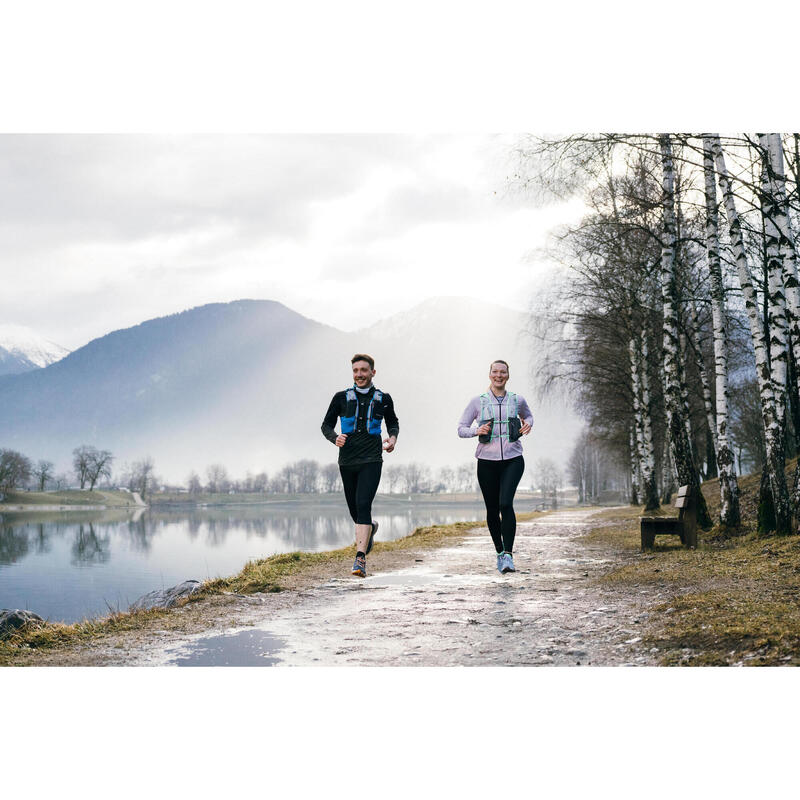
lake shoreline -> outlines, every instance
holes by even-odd
[[[127,505],[116,505],[112,506],[104,505],[78,504],[53,505],[39,504],[0,504],[0,514],[4,513],[26,513],[74,511],[96,511],[145,508],[145,506],[135,504]]]
[[[43,512],[83,510],[104,510],[148,507],[137,492],[107,489],[81,490],[70,489],[44,492],[32,491],[7,491],[0,502],[0,513]]]
[[[147,501],[132,502],[130,493],[114,490],[93,491],[83,490],[71,490],[63,493],[27,492],[8,493],[14,497],[13,502],[0,501],[0,512],[20,512],[122,509],[126,508],[175,509],[185,509],[214,507],[287,506],[295,507],[299,505],[342,506],[342,492],[297,494],[200,494],[195,496],[172,493],[154,493],[147,496]],[[375,503],[405,508],[410,502],[420,506],[483,504],[483,497],[479,492],[461,493],[443,493],[432,494],[405,494],[377,493]],[[517,504],[529,503],[538,506],[546,505],[539,494],[524,491],[516,493]],[[101,496],[106,502],[84,502],[91,494]],[[47,503],[48,493],[66,501],[58,503]],[[67,501],[64,495],[70,495],[71,502]]]

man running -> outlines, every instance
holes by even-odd
[[[394,450],[399,430],[399,424],[390,395],[376,388],[372,382],[375,375],[374,360],[371,356],[358,353],[351,360],[354,386],[336,393],[333,397],[321,426],[322,434],[339,448],[338,462],[348,508],[355,525],[356,545],[357,551],[351,574],[361,577],[366,577],[366,555],[371,551],[378,524],[372,522],[371,507],[380,481],[382,465],[382,449],[389,453]],[[388,437],[381,442],[381,421],[386,423]],[[337,435],[335,428],[337,417],[341,420],[341,432]]]

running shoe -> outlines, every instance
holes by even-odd
[[[352,570],[353,576],[366,577],[366,558],[357,556],[355,559]]]
[[[503,572],[515,572],[515,568],[512,555],[511,553],[506,552],[504,555],[504,563]]]
[[[502,552],[497,554],[497,570],[502,574],[505,570],[504,571],[505,561],[504,555],[506,553]]]
[[[380,524],[374,521],[371,525],[371,531],[367,546],[365,553],[368,555],[373,547],[374,537]]]

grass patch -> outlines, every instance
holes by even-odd
[[[99,638],[123,631],[140,630],[148,626],[153,621],[169,612],[159,609],[132,612],[115,613],[103,618],[70,624],[54,623],[46,623],[39,626],[28,625],[0,641],[0,666],[11,665],[21,650],[50,649],[66,646],[78,645],[95,641]]]
[[[318,552],[303,552],[297,551],[248,562],[239,574],[231,577],[216,579],[204,583],[201,591],[196,593],[190,599],[221,592],[253,593],[283,591],[286,587],[286,579],[319,566],[339,562],[344,566],[352,560],[355,548],[351,545],[337,550]],[[463,535],[480,523],[472,522],[460,522],[449,525],[440,525],[417,528],[410,535],[394,541],[375,543],[370,559],[374,559],[382,553],[431,548],[440,546],[450,539]]]
[[[75,506],[94,505],[103,505],[108,507],[135,506],[131,493],[114,490],[100,490],[96,489],[91,491],[87,490],[66,490],[54,492],[31,492],[11,491],[6,493],[0,504],[17,505],[71,505]]]
[[[800,664],[800,604],[796,603],[800,589],[800,538],[757,535],[756,520],[760,475],[750,475],[740,479],[742,525],[731,532],[718,524],[708,532],[698,531],[698,549],[688,550],[681,546],[677,536],[658,536],[654,550],[640,553],[639,517],[643,512],[641,507],[605,510],[592,518],[602,524],[583,538],[589,543],[602,544],[628,553],[634,560],[600,578],[601,583],[613,589],[630,590],[649,588],[670,598],[651,609],[648,630],[642,643],[649,648],[658,647],[662,665],[724,665],[737,664],[770,665]],[[718,518],[720,503],[718,480],[705,482],[702,487],[711,515]],[[661,514],[678,516],[675,508],[663,509]],[[787,465],[787,476],[793,475],[795,461]]]

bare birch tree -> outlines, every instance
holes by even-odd
[[[762,325],[758,300],[751,273],[745,248],[741,222],[736,206],[733,187],[727,168],[719,136],[712,136],[711,143],[718,179],[725,206],[730,239],[750,329],[756,364],[756,373],[761,401],[761,410],[765,436],[765,485],[769,485],[771,505],[780,509],[780,515],[775,515],[779,531],[788,532],[790,526],[788,493],[784,471],[784,451],[781,418],[777,408],[772,371],[770,365],[770,330]],[[763,506],[765,499],[762,492],[759,505]]]
[[[719,244],[719,220],[714,167],[713,142],[710,136],[704,136],[703,141],[705,200],[706,204],[706,242],[708,266],[710,278],[714,344],[716,395],[716,436],[715,447],[721,498],[720,520],[722,524],[730,528],[736,528],[740,523],[739,492],[733,457],[728,438],[728,340]]]
[[[661,266],[661,277],[663,308],[663,336],[664,392],[667,423],[672,456],[681,484],[693,486],[698,498],[698,523],[703,527],[710,527],[711,521],[704,498],[700,490],[700,479],[691,455],[691,448],[685,425],[680,370],[680,348],[678,318],[676,303],[675,247],[676,235],[674,204],[674,167],[672,153],[672,144],[669,134],[662,134],[659,138],[662,158],[663,180],[663,232]]]

